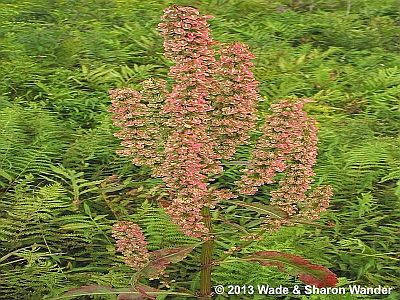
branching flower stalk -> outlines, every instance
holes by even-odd
[[[271,193],[270,205],[283,212],[285,218],[275,218],[271,215],[266,216],[261,232],[300,220],[318,218],[320,213],[327,208],[332,192],[331,187],[318,187],[310,192],[313,173],[312,168],[316,161],[317,151],[317,130],[315,121],[307,116],[302,106],[310,99],[287,99],[271,106],[272,111],[260,129],[263,133],[256,143],[236,189],[221,189],[212,184],[213,178],[225,171],[220,160],[232,160],[238,146],[248,144],[251,132],[256,128],[257,115],[256,110],[258,98],[257,83],[251,71],[253,55],[247,46],[239,43],[225,44],[214,41],[210,35],[208,20],[212,17],[201,15],[196,8],[173,6],[165,10],[159,28],[164,40],[165,56],[175,64],[168,71],[173,83],[169,90],[164,80],[146,80],[142,90],[120,89],[111,91],[113,123],[122,129],[116,133],[125,148],[117,153],[131,158],[134,165],[151,167],[154,176],[162,179],[169,194],[168,205],[164,206],[166,212],[185,235],[203,239],[201,262],[200,299],[211,298],[211,278],[214,246],[210,211],[222,201],[233,201],[242,195],[254,195],[261,186],[274,183],[277,173],[285,173],[279,180],[277,189]],[[127,264],[137,269],[149,262],[151,254],[144,250],[146,245],[138,224],[118,223],[114,228],[114,236],[117,240],[118,250],[124,254]],[[249,259],[263,264],[269,252],[264,252]],[[168,253],[184,253],[181,260],[190,249]],[[302,278],[315,278],[308,275],[301,274]],[[154,256],[159,259],[160,252]],[[287,260],[293,257],[285,256]]]

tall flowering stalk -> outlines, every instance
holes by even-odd
[[[168,73],[173,82],[171,89],[167,89],[165,80],[149,80],[143,83],[143,88],[140,92],[129,89],[111,90],[113,123],[122,129],[116,133],[125,148],[117,153],[131,158],[134,164],[152,167],[153,176],[162,178],[170,196],[165,211],[186,235],[203,239],[200,297],[207,300],[210,296],[213,248],[213,237],[210,211],[222,201],[233,201],[242,195],[254,195],[260,186],[275,183],[277,173],[284,173],[279,180],[277,189],[271,193],[269,205],[275,207],[284,214],[285,218],[278,219],[270,216],[266,223],[278,226],[304,218],[317,219],[320,212],[327,208],[332,192],[331,187],[319,187],[311,191],[312,175],[317,153],[317,128],[314,120],[308,117],[302,107],[309,99],[285,100],[271,106],[272,111],[260,129],[264,133],[258,140],[236,189],[217,189],[212,183],[213,177],[223,172],[222,160],[233,159],[237,146],[248,144],[251,132],[256,128],[256,107],[258,98],[257,83],[251,71],[253,55],[247,46],[239,43],[221,44],[211,38],[207,21],[212,17],[200,15],[196,8],[173,6],[165,10],[159,28],[164,40],[165,56],[174,62]],[[114,236],[117,240],[118,249],[125,255],[127,263],[135,268],[141,268],[138,258],[148,261],[149,257],[143,237],[137,225],[120,223],[114,227]],[[290,256],[282,256],[282,262],[276,263],[279,253],[273,253],[273,262],[265,262],[271,253],[265,251],[251,256],[252,260],[267,265],[281,265],[290,260],[297,261],[315,271],[312,275],[300,272],[296,275],[313,280],[327,270]],[[260,210],[260,206],[245,203],[246,207]],[[141,250],[131,244],[135,240]],[[324,284],[320,279],[319,285]]]

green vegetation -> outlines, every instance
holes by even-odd
[[[120,142],[112,135],[116,130],[111,123],[108,89],[119,87],[139,87],[139,83],[149,77],[165,79],[170,62],[163,57],[162,39],[155,29],[164,8],[174,3],[199,7],[200,12],[216,16],[210,21],[214,38],[223,42],[241,41],[249,45],[256,57],[254,71],[264,98],[258,107],[261,117],[271,104],[286,97],[311,97],[315,101],[307,105],[308,113],[318,120],[320,143],[316,182],[333,185],[335,193],[330,209],[315,226],[304,225],[284,229],[249,247],[248,251],[261,250],[278,250],[302,255],[314,262],[328,267],[340,277],[340,285],[357,284],[368,286],[388,285],[398,290],[389,296],[353,297],[313,296],[308,299],[400,299],[400,293],[400,48],[400,2],[396,0],[369,1],[365,0],[210,0],[206,1],[70,0],[10,0],[0,2],[0,299],[44,299],[59,296],[65,291],[85,285],[100,285],[118,288],[129,287],[133,273],[115,250],[110,228],[116,220],[132,220],[141,225],[149,242],[149,250],[186,244],[194,241],[180,233],[157,205],[166,192],[156,188],[158,181],[151,177],[147,169],[133,166],[130,161],[115,154]],[[215,267],[213,276],[214,284],[263,284],[291,286],[300,282],[271,268],[257,267],[240,261]],[[199,289],[199,267],[189,259],[169,268],[171,276],[146,283],[161,288],[177,283],[191,290]],[[219,246],[228,249],[233,246],[231,238],[237,229],[226,224],[226,234],[220,237]],[[229,167],[220,179],[237,177],[238,165]],[[234,207],[227,217],[242,215],[243,221],[248,217],[240,207]],[[246,159],[246,149],[240,149],[239,157]],[[115,296],[94,296],[98,299],[116,299]],[[199,256],[199,248],[188,256]],[[177,295],[166,299],[179,299]]]

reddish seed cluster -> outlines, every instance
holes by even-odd
[[[173,6],[166,10],[159,28],[164,38],[165,55],[174,61],[175,65],[170,70],[169,74],[174,81],[171,92],[166,92],[164,83],[147,83],[140,93],[129,89],[111,91],[111,95],[114,100],[112,109],[114,124],[123,129],[115,135],[123,140],[124,149],[118,153],[131,157],[134,164],[153,166],[154,175],[163,178],[170,193],[170,204],[165,210],[187,235],[198,237],[206,237],[207,229],[202,222],[201,209],[207,205],[211,207],[219,201],[232,198],[233,194],[227,190],[210,190],[209,185],[209,177],[222,172],[220,159],[232,156],[237,145],[244,142],[248,137],[247,130],[252,127],[254,108],[257,96],[256,83],[249,69],[252,65],[249,60],[253,57],[247,48],[239,44],[220,47],[220,61],[215,60],[215,52],[212,47],[215,43],[210,36],[207,21],[210,16],[201,16],[195,8]],[[221,97],[221,89],[225,89],[223,97]]]
[[[303,219],[316,220],[320,218],[320,214],[325,211],[329,207],[330,199],[333,195],[333,190],[331,186],[320,186],[312,190],[308,197],[308,201],[304,203],[300,203],[299,206],[300,211],[298,215],[296,215],[296,219],[301,220]]]
[[[214,43],[209,33],[207,20],[213,17],[209,16],[200,15],[197,9],[190,7],[182,7],[174,5],[164,10],[164,14],[162,18],[164,22],[160,23],[158,27],[161,33],[164,37],[164,44],[165,56],[177,62],[188,62],[194,59],[199,59],[200,67],[206,60],[208,65],[212,64],[216,61],[213,54],[214,50],[209,47]],[[170,71],[172,72],[178,69],[174,68]],[[193,61],[195,64],[197,61]]]
[[[115,125],[122,129],[115,135],[123,140],[124,149],[118,153],[131,157],[134,164],[153,166],[153,175],[162,178],[169,192],[170,200],[165,210],[186,235],[208,239],[208,230],[202,221],[201,209],[205,206],[212,207],[220,201],[236,197],[230,190],[216,189],[209,185],[211,177],[222,172],[221,159],[231,159],[237,146],[248,142],[250,131],[255,128],[256,114],[256,104],[258,99],[257,84],[251,71],[253,55],[246,46],[239,43],[229,45],[219,44],[212,40],[207,22],[210,16],[201,16],[196,8],[173,6],[164,11],[163,20],[158,26],[164,38],[165,56],[174,62],[168,75],[173,79],[171,91],[167,91],[165,81],[145,81],[141,92],[128,89],[111,91],[113,120]],[[238,183],[241,194],[254,194],[260,186],[274,182],[275,175],[279,172],[286,172],[279,182],[279,189],[273,192],[271,202],[279,206],[290,215],[301,213],[303,217],[315,218],[316,211],[325,209],[330,194],[329,190],[318,189],[306,197],[314,173],[312,169],[316,156],[316,129],[314,120],[309,119],[302,109],[306,100],[294,101],[286,100],[272,106],[272,113],[261,130],[265,133],[259,140],[242,180]]]
[[[317,130],[315,120],[308,118],[306,112],[302,111],[304,103],[309,100],[301,100],[293,104],[288,101],[284,101],[273,107],[274,112],[280,118],[279,125],[274,126],[274,130],[283,130],[279,133],[283,140],[277,142],[278,149],[281,149],[286,164],[285,175],[279,182],[279,189],[271,193],[271,204],[280,206],[284,210],[291,216],[297,213],[297,205],[307,201],[306,191],[310,189],[310,185],[313,181],[312,176],[316,175],[312,169],[316,162],[317,152]]]
[[[164,11],[163,23],[159,24],[159,28],[165,40],[164,44],[165,56],[173,60],[175,64],[170,70],[169,75],[174,81],[171,92],[167,96],[162,112],[169,117],[167,125],[171,133],[164,146],[165,159],[160,167],[156,170],[156,174],[161,177],[169,188],[171,199],[171,205],[165,209],[174,222],[178,224],[185,234],[197,237],[206,236],[208,230],[202,222],[201,211],[209,197],[208,184],[208,176],[221,172],[220,157],[215,151],[216,143],[208,131],[211,120],[208,112],[213,109],[209,101],[211,92],[215,87],[215,82],[212,76],[212,68],[215,63],[214,51],[211,47],[213,42],[210,36],[207,22],[208,16],[201,16],[195,8],[174,6]]]
[[[140,92],[130,89],[118,89],[110,91],[110,95],[113,99],[111,108],[113,123],[122,129],[114,135],[123,140],[121,144],[126,148],[116,152],[121,155],[131,157],[133,164],[153,166],[158,164],[163,160],[162,152],[159,148],[168,133],[164,129],[164,118],[160,115],[161,105],[164,101],[166,92],[165,81],[150,79],[142,83],[144,89]]]
[[[312,169],[316,162],[317,152],[317,128],[314,120],[309,118],[303,108],[304,104],[310,99],[303,99],[299,100],[284,100],[271,106],[272,114],[267,119],[262,129],[263,134],[259,139],[248,167],[244,171],[244,175],[239,183],[240,193],[253,195],[261,185],[275,183],[274,178],[279,171],[285,173],[279,181],[279,188],[271,193],[271,204],[278,206],[287,213],[289,217],[293,216],[314,219],[318,218],[319,213],[328,207],[332,191],[330,187],[321,187],[307,194],[315,174]],[[271,220],[278,227],[286,221]]]
[[[122,252],[125,258],[125,263],[135,269],[138,269],[144,266],[149,260],[149,254],[147,248],[147,243],[145,240],[143,233],[138,225],[132,222],[126,221],[121,221],[114,224],[112,230],[113,234],[111,235],[116,239],[117,251]]]
[[[301,154],[307,155],[309,160],[302,159],[303,164],[309,172],[308,177],[313,175],[311,167],[315,163],[316,149],[316,129],[312,120],[308,119],[306,113],[301,109],[307,100],[305,98],[294,103],[289,100],[284,100],[277,104],[271,105],[272,114],[268,116],[261,130],[263,134],[259,139],[253,152],[248,167],[243,171],[244,175],[238,184],[241,193],[251,195],[257,192],[257,187],[275,182],[274,178],[278,172],[283,172],[290,168],[289,164],[295,164],[296,158],[301,160]],[[308,146],[312,147],[306,149],[305,153],[301,152]],[[308,129],[310,135],[304,135]]]
[[[212,99],[214,110],[212,111],[213,121],[211,128],[217,139],[217,152],[221,154],[224,159],[229,159],[233,156],[238,145],[246,144],[249,138],[249,132],[254,129],[256,118],[256,104],[259,97],[257,90],[258,83],[250,69],[254,64],[250,61],[254,56],[245,45],[238,43],[230,45],[221,45],[219,51],[220,57],[214,73],[217,78],[218,90]]]
[[[237,145],[245,142],[248,137],[248,130],[253,128],[255,105],[257,99],[256,82],[249,68],[252,66],[250,59],[254,57],[245,46],[238,44],[227,46],[222,45],[220,49],[220,61],[215,60],[215,52],[212,47],[215,43],[210,36],[207,21],[211,16],[201,16],[195,8],[174,6],[166,10],[163,18],[164,22],[158,25],[165,40],[164,47],[166,56],[174,61],[175,65],[171,68],[169,74],[174,81],[171,92],[167,95],[163,111],[169,118],[168,124],[171,134],[165,144],[165,159],[162,165],[156,170],[156,174],[162,177],[170,189],[171,205],[165,210],[187,235],[206,238],[207,229],[202,222],[201,209],[205,206],[214,206],[218,201],[232,198],[234,196],[229,190],[209,190],[209,177],[223,171],[220,158],[230,158],[234,153]]]

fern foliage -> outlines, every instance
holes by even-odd
[[[184,237],[160,208],[165,192],[147,169],[133,166],[130,161],[116,156],[118,145],[107,109],[110,104],[107,90],[125,85],[136,89],[141,81],[151,76],[165,78],[170,64],[162,55],[162,41],[155,29],[162,11],[172,1],[114,1],[92,0],[83,5],[70,1],[33,0],[29,1],[8,0],[0,4],[0,299],[9,300],[19,299],[38,300],[60,295],[65,290],[91,284],[120,288],[129,287],[134,273],[116,252],[111,233],[111,225],[118,220],[132,220],[142,225],[151,250],[198,244],[197,240]],[[257,251],[274,250],[301,254],[329,267],[341,277],[340,284],[383,285],[399,287],[400,150],[400,111],[399,4],[397,0],[366,1],[290,0],[211,0],[207,1],[177,0],[175,4],[196,6],[203,12],[217,17],[210,22],[214,38],[223,42],[242,41],[249,45],[256,56],[254,72],[263,97],[257,106],[261,122],[273,102],[286,97],[309,97],[315,100],[305,108],[319,121],[319,150],[316,183],[332,184],[336,193],[330,209],[316,225],[303,224],[274,233],[240,252],[238,256]],[[292,286],[298,282],[270,268],[233,260],[213,267],[213,284],[264,284]],[[236,245],[234,240],[244,234],[243,227],[256,228],[264,216],[224,202],[228,209],[223,214],[218,209],[213,212],[219,255]],[[177,283],[189,289],[197,288],[200,266],[197,262],[199,253],[198,246],[186,260],[169,268],[170,277],[144,283],[161,288]],[[225,166],[225,172],[215,180],[220,185],[228,188],[240,177],[241,161],[246,161],[251,149],[246,146],[238,150],[235,164]],[[350,295],[311,295],[307,299],[356,299]],[[257,196],[258,201],[268,203],[268,188]],[[395,292],[381,299],[394,300],[400,298],[399,292]],[[232,225],[232,220],[239,218],[239,223]],[[97,299],[114,299],[97,295]]]

